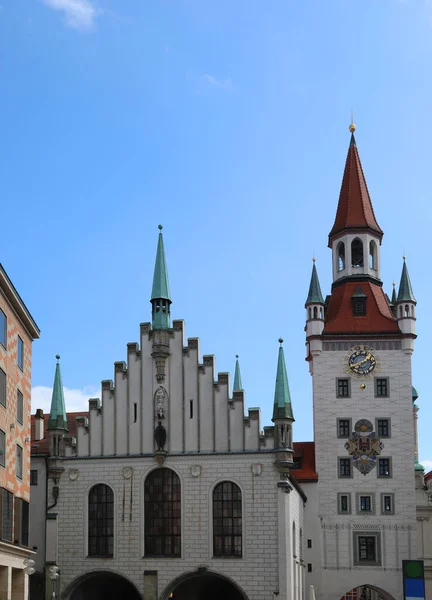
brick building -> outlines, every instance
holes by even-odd
[[[29,551],[30,451],[31,385],[32,351],[32,342],[39,337],[39,329],[2,266],[0,264],[0,516],[0,598],[23,600],[27,599],[28,578],[24,571],[23,560],[31,556]]]
[[[57,363],[50,415],[35,414],[31,466],[41,484],[32,512],[36,545],[41,548],[39,572],[56,561],[60,568],[59,592],[64,600],[89,600],[95,597],[155,600],[210,600],[223,597],[229,600],[303,600],[312,584],[318,599],[399,600],[402,596],[402,560],[416,558],[418,550],[416,493],[424,484],[416,446],[416,409],[411,378],[411,361],[415,342],[416,302],[404,260],[398,293],[389,298],[382,288],[380,250],[383,233],[376,220],[351,126],[352,134],[334,223],[329,236],[333,270],[332,292],[324,299],[314,263],[306,305],[306,350],[312,385],[314,420],[314,442],[294,443],[294,418],[282,343],[279,339],[273,407],[273,425],[261,428],[259,408],[251,408],[245,417],[245,396],[237,360],[232,388],[228,373],[216,373],[214,355],[201,355],[198,337],[185,340],[184,322],[171,319],[171,300],[163,238],[159,235],[151,300],[153,322],[140,324],[139,343],[127,343],[127,362],[114,362],[114,379],[103,381],[101,399],[89,399],[89,412],[67,415],[59,367]],[[48,581],[45,598],[52,592]]]

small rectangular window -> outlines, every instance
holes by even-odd
[[[30,485],[34,486],[38,485],[38,471],[36,470],[31,470],[30,473]]]
[[[337,495],[337,510],[338,514],[351,514],[351,494],[339,493]]]
[[[6,407],[6,394],[7,390],[6,379],[6,374],[1,368],[0,370],[0,404]]]
[[[303,468],[302,467],[302,457],[294,457],[293,464],[294,465],[290,468],[294,470]]]
[[[390,437],[390,433],[389,420],[387,419],[377,419],[377,433],[380,438],[384,438]]]
[[[137,422],[137,403],[134,403],[134,416],[133,421],[134,423]]]
[[[20,424],[24,424],[23,423],[24,401],[22,392],[19,390],[17,390],[17,420]]]
[[[16,474],[17,478],[22,479],[23,471],[23,450],[21,446],[17,444],[16,449]]]
[[[373,536],[358,536],[358,556],[360,562],[367,561],[371,562],[376,561],[376,538]]]
[[[346,495],[341,495],[340,500],[340,511],[343,512],[348,512],[348,496]]]
[[[383,500],[383,510],[385,513],[388,512],[392,512],[392,497],[389,495],[384,495]]]
[[[24,343],[22,339],[18,335],[17,352],[17,364],[19,368],[23,371],[24,369]]]
[[[375,381],[375,393],[376,397],[388,397],[389,395],[389,389],[388,378],[376,378]]]
[[[307,569],[309,573],[312,572],[312,565],[313,564],[309,563],[308,562]]]
[[[338,437],[341,438],[346,438],[350,436],[350,419],[338,419]]]
[[[189,401],[189,405],[190,419],[194,418],[193,417],[193,401],[192,399]]]
[[[339,477],[351,477],[351,459],[347,458],[339,458]]]
[[[0,465],[4,467],[5,467],[6,447],[6,435],[4,431],[0,429]]]
[[[360,511],[365,512],[370,512],[371,510],[371,497],[369,496],[360,496]]]
[[[350,397],[350,380],[347,378],[338,378],[337,381],[337,387],[336,391],[337,393],[337,397]]]
[[[7,318],[5,314],[1,309],[0,312],[0,342],[6,349],[7,345]]]
[[[391,477],[391,460],[388,458],[379,458],[378,461],[378,477],[387,478],[387,477]]]
[[[312,541],[313,540],[309,539],[307,541],[307,548],[312,548]]]

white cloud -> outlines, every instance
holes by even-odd
[[[203,77],[204,82],[208,84],[209,86],[217,88],[221,88],[228,89],[232,87],[232,81],[229,79],[219,79],[210,74],[204,74]]]
[[[97,15],[100,11],[88,0],[41,0],[44,4],[53,9],[64,13],[66,25],[72,28],[83,31],[88,31],[93,28],[95,19]]]
[[[424,459],[426,460],[421,460],[420,463],[421,464],[425,467],[425,472],[430,472],[428,471],[432,470],[432,459]]]
[[[81,390],[77,389],[71,389],[64,387],[64,392],[66,408],[67,412],[71,412],[88,411],[88,402],[89,398],[100,397],[100,388],[93,386],[88,386]],[[37,408],[41,408],[44,413],[49,413],[50,409],[52,394],[52,387],[40,386],[36,386],[32,388],[32,414],[34,414]]]

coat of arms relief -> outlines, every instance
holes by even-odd
[[[371,422],[365,419],[361,419],[356,423],[351,436],[345,444],[348,454],[352,456],[354,466],[364,475],[373,470],[376,465],[376,458],[381,452],[383,448],[383,444],[377,435],[373,430],[373,426]]]

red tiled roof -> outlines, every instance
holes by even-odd
[[[400,333],[399,327],[392,313],[383,290],[380,286],[368,281],[363,282],[355,281],[350,281],[333,288],[329,304],[326,313],[323,334],[355,334]],[[352,297],[358,285],[367,296],[366,307],[366,317],[353,316]]]
[[[44,438],[38,441],[35,440],[35,423],[36,419],[35,415],[31,415],[31,455],[40,454],[47,454],[49,450],[49,442],[48,427],[49,413],[43,415],[44,417]],[[76,436],[76,417],[81,416],[86,416],[88,419],[88,412],[70,412],[72,413],[67,413],[68,435],[72,436]]]
[[[432,470],[430,471],[426,474],[425,473],[424,479],[425,483],[431,480],[432,480]]]
[[[375,231],[382,237],[383,233],[376,220],[358,152],[355,142],[354,136],[352,136],[347,158],[341,187],[339,201],[335,221],[332,229],[329,235],[329,245],[332,237],[341,232],[347,229],[360,229],[369,228]]]
[[[318,475],[315,470],[315,453],[314,442],[294,442],[294,458],[301,458],[301,469],[294,469],[290,471],[290,476],[294,477],[299,483],[314,482],[318,481]]]

